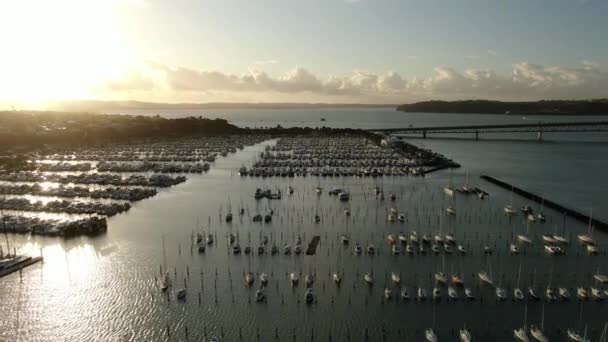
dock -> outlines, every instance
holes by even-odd
[[[20,262],[10,266],[4,269],[0,270],[0,278],[1,278],[17,271],[19,271],[23,269],[24,268],[42,261],[43,257],[38,256],[40,257],[29,257]]]
[[[316,235],[315,237],[314,235],[308,246],[308,247],[306,251],[306,255],[314,255],[316,254],[316,250],[320,240],[320,236]]]
[[[567,208],[557,203],[537,195],[529,192],[487,175],[482,175],[480,178],[493,184],[503,188],[521,196],[539,203],[543,203],[545,207],[553,209],[563,214],[585,223],[591,222],[591,225],[603,231],[608,232],[608,224],[599,220],[588,216],[572,209]]]

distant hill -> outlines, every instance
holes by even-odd
[[[350,104],[346,103],[342,104],[322,103],[227,103],[222,102],[210,103],[163,103],[132,101],[107,101],[85,100],[77,101],[65,101],[52,104],[48,109],[52,110],[86,112],[102,112],[111,110],[115,111],[126,110],[194,110],[237,109],[290,109],[323,108],[394,108],[396,104]]]
[[[608,115],[608,99],[596,99],[592,100],[544,100],[532,102],[509,102],[482,100],[446,101],[428,101],[409,104],[404,104],[397,107],[398,111],[408,112],[439,113],[462,113],[485,114],[546,115]]]

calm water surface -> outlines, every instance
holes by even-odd
[[[414,138],[410,140],[453,158],[464,166],[460,171],[435,173],[425,178],[387,177],[374,179],[338,178],[242,178],[234,173],[238,167],[251,163],[269,141],[216,161],[209,173],[189,176],[187,183],[161,191],[156,197],[136,203],[129,212],[109,219],[108,234],[94,238],[63,239],[8,235],[10,245],[44,255],[45,262],[0,280],[0,341],[149,341],[153,340],[208,341],[214,336],[226,341],[291,340],[334,340],[363,340],[366,329],[370,340],[423,340],[423,329],[434,326],[441,340],[457,340],[456,330],[467,324],[476,340],[512,341],[512,330],[524,324],[525,303],[495,301],[494,290],[481,286],[475,274],[482,269],[489,271],[497,284],[506,288],[511,298],[513,287],[534,284],[540,293],[548,286],[591,286],[593,273],[606,271],[606,235],[596,232],[603,253],[595,257],[588,257],[575,242],[568,247],[566,257],[548,257],[542,250],[540,234],[557,232],[574,240],[576,234],[587,230],[584,223],[564,219],[560,214],[546,210],[547,223],[528,225],[521,214],[509,220],[501,209],[512,200],[510,194],[477,179],[482,172],[501,178],[583,211],[591,206],[598,215],[606,219],[608,181],[602,176],[608,162],[601,152],[607,150],[603,137],[569,137],[541,144],[531,141],[488,140],[479,142],[457,139],[435,140]],[[287,111],[285,118],[276,113],[246,112],[220,113],[240,125],[290,125],[317,124],[315,115],[327,117],[326,125],[366,127],[421,125],[463,123],[485,123],[489,116],[441,116],[399,113],[378,109],[349,112],[340,110]],[[587,323],[589,333],[596,341],[608,314],[608,303],[572,301],[544,304],[544,331],[553,340],[565,340],[565,328],[583,329]],[[452,231],[470,252],[466,255],[392,255],[386,242],[386,234],[414,230],[422,232]],[[461,273],[466,283],[483,302],[447,301],[445,287],[441,303],[398,300],[398,287],[390,282],[390,272],[398,272],[412,294],[418,285],[431,292],[433,272]],[[242,247],[249,245],[256,249],[263,234],[279,246],[293,243],[299,234],[306,244],[315,235],[322,237],[316,256],[231,255],[227,241],[228,233],[236,233]],[[470,181],[492,193],[488,200],[458,196],[454,202],[443,195],[442,186],[462,183],[468,170]],[[267,304],[253,302],[259,278],[251,289],[244,286],[243,273],[249,271],[270,273]],[[537,242],[518,256],[509,256],[506,249],[514,234],[527,231]],[[252,194],[258,186],[285,190],[290,184],[296,192],[277,201],[255,201]],[[216,235],[216,243],[201,256],[192,248],[191,237],[194,231]],[[312,189],[319,183],[323,188],[344,187],[354,195],[346,204],[327,194],[317,196]],[[316,304],[304,304],[305,273],[315,273]],[[379,256],[355,255],[352,247],[357,240],[364,246],[372,241],[379,249]],[[169,270],[174,284],[167,297],[158,288],[161,267]],[[230,224],[222,223],[219,216],[230,204],[234,212],[243,206],[247,213]],[[541,324],[542,303],[528,303],[528,324]],[[376,200],[371,191],[375,185],[397,194],[397,202]],[[251,216],[272,208],[275,212],[272,223],[263,225],[251,222]],[[386,218],[391,206],[407,214],[407,223],[389,223]],[[302,272],[300,285],[292,289],[287,275],[291,272]],[[175,291],[187,287],[187,302],[176,302]],[[361,279],[366,271],[374,274],[375,284],[370,288]],[[394,288],[395,299],[382,301],[384,287]],[[496,248],[493,256],[485,257],[481,251],[486,243]],[[334,271],[344,275],[340,288],[330,278]],[[449,204],[458,210],[455,219],[443,213]],[[349,234],[351,246],[342,246],[339,234]],[[513,197],[514,208],[527,203],[524,199]],[[312,223],[313,215],[321,215],[321,224]],[[523,120],[498,115],[495,120]],[[348,218],[343,212],[348,207],[353,214]]]

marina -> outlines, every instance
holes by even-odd
[[[388,146],[369,145],[383,153],[370,152],[369,164],[359,163],[355,153],[336,152],[354,143],[354,138],[316,136],[307,151],[302,137],[292,138],[307,154],[334,146],[333,167],[302,163],[313,158],[300,156],[272,137],[225,157],[217,156],[206,174],[190,174],[185,184],[158,190],[156,196],[135,203],[129,212],[107,218],[107,232],[89,242],[80,259],[104,263],[128,251],[116,239],[134,238],[140,241],[128,253],[139,251],[147,257],[138,261],[142,271],[134,281],[122,281],[115,283],[125,292],[148,303],[129,312],[144,316],[153,329],[136,329],[133,336],[160,340],[217,338],[222,340],[273,339],[307,340],[322,339],[383,340],[424,339],[434,317],[433,336],[438,339],[458,339],[461,333],[476,340],[512,340],[514,328],[521,326],[523,307],[528,306],[529,316],[539,316],[545,302],[544,334],[550,338],[566,338],[566,331],[557,325],[578,317],[581,307],[588,337],[599,336],[608,301],[605,285],[599,281],[608,246],[599,230],[592,235],[597,253],[590,254],[586,244],[579,243],[577,236],[589,231],[588,225],[546,206],[544,210],[533,208],[535,214],[542,211],[545,220],[529,221],[529,199],[490,183],[479,182],[464,169],[456,178],[453,171],[439,171],[420,178],[408,171],[410,160]],[[44,249],[45,265],[61,263],[66,270],[77,266],[59,252],[44,248],[45,240],[24,240],[27,235],[10,235],[11,245]],[[3,186],[15,195],[40,189],[7,180]],[[107,272],[95,267],[84,274],[102,272],[103,277],[127,277],[126,270]],[[244,317],[263,317],[277,323],[248,326]],[[251,177],[251,170],[277,170],[275,177]],[[7,227],[33,227],[32,223],[20,226],[16,217],[6,216]],[[42,271],[45,267],[24,272],[24,281]],[[209,312],[240,323],[213,320]],[[318,318],[321,314],[339,318],[330,323]],[[420,317],[404,324],[399,317]],[[371,165],[371,160],[386,160],[385,165]],[[55,179],[53,174],[45,174],[39,181]],[[513,207],[513,214],[504,213],[505,204]],[[548,252],[547,246],[560,249],[560,254]],[[70,152],[72,162],[80,163],[76,153]],[[34,282],[27,286],[44,287],[48,285]],[[61,334],[77,334],[77,328]],[[383,173],[372,174],[375,166]]]

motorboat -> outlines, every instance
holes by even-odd
[[[296,272],[292,272],[290,275],[290,279],[292,286],[297,286],[299,282],[299,277],[297,273]]]

